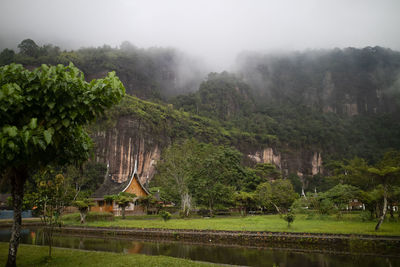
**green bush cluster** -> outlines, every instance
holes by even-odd
[[[166,222],[172,218],[172,217],[171,213],[170,213],[166,211],[161,211],[159,214],[164,221]]]

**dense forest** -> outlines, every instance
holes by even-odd
[[[276,54],[244,53],[238,56],[235,71],[208,74],[204,66],[189,56],[172,48],[138,48],[126,41],[117,48],[106,46],[66,51],[50,44],[39,46],[30,38],[19,43],[17,52],[5,48],[0,54],[0,66],[14,62],[22,64],[29,69],[44,64],[67,64],[71,62],[84,72],[87,80],[102,76],[109,71],[114,70],[123,83],[128,94],[121,103],[107,112],[88,128],[94,136],[100,132],[118,128],[118,121],[125,117],[138,124],[138,130],[143,138],[152,139],[151,145],[164,148],[183,140],[194,138],[205,144],[222,145],[240,151],[240,161],[245,167],[238,172],[244,177],[242,182],[236,181],[236,190],[253,190],[258,186],[250,181],[258,179],[258,183],[265,180],[253,177],[259,163],[271,163],[285,178],[289,178],[299,194],[302,188],[310,191],[316,188],[328,189],[335,184],[325,183],[323,177],[332,175],[335,170],[329,167],[336,161],[362,157],[369,164],[376,164],[388,150],[400,150],[400,53],[380,47],[352,48]],[[279,162],[264,159],[254,160],[260,152],[268,148],[273,152],[273,157],[279,157]],[[310,161],[314,155],[321,155],[324,168],[313,171]],[[87,188],[93,190],[102,182],[102,177],[97,177],[92,184],[86,184]],[[104,166],[108,159],[99,157]],[[104,149],[99,142],[96,149]]]

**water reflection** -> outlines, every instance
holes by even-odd
[[[270,248],[259,248],[237,247],[218,245],[208,245],[177,242],[150,241],[127,239],[89,237],[69,236],[54,235],[54,246],[88,250],[107,251],[132,254],[163,255],[182,258],[186,258],[194,260],[228,264],[254,266],[294,266],[298,267],[307,266],[339,267],[346,266],[355,266],[359,267],[363,266],[400,266],[400,258],[392,257],[384,257],[360,255],[340,255],[317,253],[296,252],[288,250],[282,250]],[[22,229],[22,235],[21,242],[27,244],[42,245],[46,244],[43,231],[39,229]],[[0,241],[8,241],[10,237],[10,230],[0,230]]]

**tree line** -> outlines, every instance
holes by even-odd
[[[321,215],[336,214],[339,218],[344,211],[351,209],[355,200],[359,201],[355,209],[364,210],[361,214],[363,220],[370,220],[377,219],[377,231],[384,220],[389,206],[391,218],[394,219],[394,206],[398,206],[400,199],[400,151],[388,151],[381,160],[375,164],[369,165],[364,159],[356,158],[346,161],[333,161],[328,165],[331,176],[324,178],[327,182],[327,188],[323,191],[311,190],[301,195],[295,192],[293,182],[288,178],[284,178],[281,172],[273,165],[266,163],[259,163],[252,167],[244,167],[241,161],[242,155],[234,148],[198,142],[194,139],[188,139],[173,144],[162,153],[161,159],[157,164],[157,173],[151,185],[160,189],[162,199],[177,204],[183,216],[189,216],[191,212],[195,211],[212,216],[217,212],[225,212],[230,208],[237,208],[243,216],[250,211],[257,213],[276,213],[280,214],[297,213],[317,213]]]

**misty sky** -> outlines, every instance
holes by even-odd
[[[145,0],[141,1],[127,0],[70,0],[66,1],[50,0],[0,0],[0,48],[15,48],[18,43],[26,38],[32,38],[40,45],[51,43],[67,49],[74,49],[84,46],[100,46],[106,43],[114,47],[127,40],[139,47],[161,46],[166,47],[175,47],[195,56],[200,57],[214,66],[216,71],[229,67],[234,61],[237,54],[242,51],[266,51],[299,50],[320,48],[379,46],[400,50],[400,0],[334,0],[330,1],[318,0],[285,0],[278,1],[256,0],[199,0],[195,1],[185,0]]]

